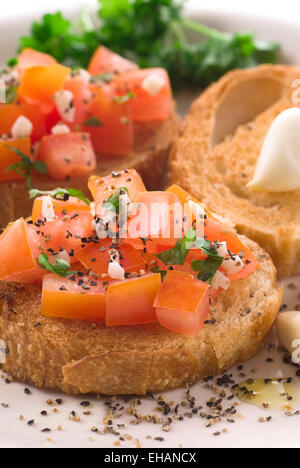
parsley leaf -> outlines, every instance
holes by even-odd
[[[115,75],[111,73],[107,72],[97,75],[95,75],[90,78],[90,83],[98,83],[100,80],[100,82],[109,83],[115,78]]]
[[[156,255],[165,265],[184,265],[188,254],[192,246],[196,239],[196,235],[195,231],[192,227],[183,239],[179,239],[176,244],[174,248]]]
[[[115,211],[116,214],[119,214],[120,204],[120,195],[125,192],[129,195],[129,190],[125,187],[121,187],[116,190],[114,194],[109,197],[103,204],[102,206],[108,211]]]
[[[17,97],[17,88],[15,87],[8,87],[10,88],[6,88],[6,92],[5,103],[7,104],[11,104],[16,101]]]
[[[135,98],[135,94],[132,92],[128,92],[128,93],[122,96],[115,96],[113,97],[113,101],[120,103],[125,103],[129,101],[130,100]]]
[[[32,189],[32,171],[34,170],[41,174],[47,173],[47,168],[46,164],[42,161],[34,161],[32,160],[18,149],[9,145],[4,145],[8,148],[15,153],[20,157],[20,162],[11,165],[4,171],[6,172],[13,171],[22,177],[26,179],[26,184],[28,189]]]
[[[57,199],[61,197],[63,201],[67,201],[71,196],[79,199],[83,201],[85,204],[90,205],[90,200],[83,195],[82,191],[75,189],[70,188],[66,189],[62,188],[58,188],[51,191],[43,191],[35,189],[31,189],[29,192],[30,199],[33,199],[39,196],[48,195],[52,197],[53,198]]]
[[[209,281],[210,285],[213,279],[213,278],[223,262],[223,257],[221,257],[213,255],[214,256],[209,256],[204,260],[196,260],[190,263],[194,271],[198,273],[197,278],[202,281],[205,282]]]
[[[70,267],[70,264],[66,261],[62,259],[57,259],[54,266],[49,261],[47,254],[43,252],[39,257],[38,260],[38,264],[41,268],[45,270],[63,277],[67,277],[71,276],[77,272],[73,271],[68,271]]]
[[[93,116],[84,121],[83,125],[91,127],[101,127],[103,126],[103,122],[97,117]]]

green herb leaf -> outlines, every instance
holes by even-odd
[[[126,192],[128,196],[129,194],[129,192],[127,188],[125,187],[121,187],[117,189],[114,194],[109,197],[103,204],[102,206],[108,211],[113,211],[117,214],[119,214],[120,202],[120,196],[121,192]]]
[[[103,122],[97,117],[93,117],[95,116],[88,118],[83,124],[83,125],[91,127],[101,127],[103,126]]]
[[[183,239],[179,239],[176,244],[174,248],[163,252],[156,256],[166,265],[184,265],[186,261],[186,258],[192,246],[196,239],[196,235],[195,231],[192,227]]]
[[[157,265],[156,267],[154,267],[151,271],[154,273],[160,273],[161,277],[161,281],[163,282],[167,274],[167,271],[162,270],[161,271]]]
[[[15,87],[8,87],[10,88],[6,88],[6,92],[5,103],[7,104],[11,104],[16,101],[17,97],[17,88]]]
[[[190,263],[192,267],[195,272],[199,272],[197,276],[199,280],[205,282],[209,281],[210,285],[213,279],[213,278],[218,270],[221,266],[223,262],[223,257],[215,256],[209,256],[204,260],[197,260]]]
[[[132,92],[128,92],[128,93],[122,96],[115,96],[113,97],[113,101],[120,103],[125,103],[129,101],[130,100],[135,98],[135,94]]]
[[[76,189],[70,188],[66,189],[62,188],[58,188],[51,191],[43,191],[35,189],[31,189],[29,192],[30,199],[33,199],[39,196],[48,195],[56,199],[62,196],[66,196],[67,196],[68,199],[70,196],[75,197],[81,200],[88,205],[90,205],[90,200],[83,195],[82,191]]]
[[[20,162],[11,165],[7,168],[5,172],[13,171],[22,177],[26,179],[26,183],[28,190],[32,189],[32,171],[36,171],[41,174],[47,173],[47,168],[46,164],[42,161],[34,161],[32,160],[18,149],[9,145],[4,145],[8,148],[15,153],[20,157]]]
[[[98,74],[100,75],[95,75],[90,78],[90,83],[96,83],[100,82],[109,83],[115,78],[115,75],[111,73],[105,72],[107,73]]]
[[[16,57],[14,57],[12,58],[7,61],[7,66],[12,68],[18,65],[18,58]]]
[[[183,7],[186,0],[99,0],[99,18],[97,25],[86,12],[79,20],[72,22],[63,17],[61,13],[46,14],[40,22],[33,23],[30,35],[20,39],[20,50],[26,47],[30,47],[52,55],[61,63],[73,67],[86,68],[94,52],[101,43],[123,56],[138,63],[141,68],[154,67],[165,67],[169,73],[174,87],[203,88],[207,86],[231,69],[251,67],[267,62],[274,63],[278,60],[279,45],[272,41],[257,41],[253,34],[245,33],[227,34],[208,27],[203,24],[187,19],[183,16]],[[189,30],[193,32],[193,43],[187,40]]]
[[[72,275],[78,273],[74,271],[68,271],[70,267],[70,264],[66,261],[62,259],[57,259],[54,266],[49,261],[47,254],[43,252],[39,257],[38,260],[38,264],[41,268],[45,270],[63,277],[67,277],[72,276]]]

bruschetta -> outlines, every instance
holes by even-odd
[[[109,172],[134,167],[142,174],[148,189],[157,189],[165,183],[167,160],[171,144],[178,130],[179,119],[176,113],[169,78],[165,70],[159,68],[140,70],[137,65],[100,46],[93,57],[87,70],[73,70],[59,64],[51,56],[29,49],[22,50],[14,67],[7,67],[0,72],[0,77],[6,84],[6,104],[0,104],[0,226],[4,226],[17,217],[30,215],[31,207],[27,194],[28,186],[34,186],[44,190],[50,190],[58,186],[76,188],[86,192],[88,176],[92,174],[104,175]]]
[[[70,394],[89,393],[112,394],[144,394],[148,391],[159,392],[175,388],[217,373],[253,356],[260,348],[277,315],[282,297],[282,290],[277,288],[275,268],[268,254],[252,241],[236,233],[234,228],[210,212],[191,195],[175,185],[162,192],[148,192],[136,170],[126,170],[103,177],[93,176],[88,181],[93,200],[91,204],[79,191],[58,189],[47,193],[36,190],[30,194],[35,198],[31,218],[21,218],[10,224],[0,237],[0,294],[3,305],[0,320],[0,335],[8,350],[4,369],[19,381],[31,383],[39,388],[53,388]]]

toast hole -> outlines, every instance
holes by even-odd
[[[233,135],[239,126],[251,122],[260,114],[277,102],[281,97],[283,93],[283,87],[281,83],[275,79],[269,78],[253,78],[238,83],[228,91],[219,104],[216,114],[212,138],[212,148],[221,143],[228,137]]]

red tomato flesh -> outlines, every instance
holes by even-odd
[[[107,292],[107,305],[106,326],[137,325],[157,322],[154,305],[154,301],[161,284],[161,278],[160,274],[148,274],[139,278],[135,278],[116,283],[109,286]]]
[[[226,241],[227,245],[227,249],[232,253],[236,255],[243,253],[243,257],[244,267],[240,272],[233,274],[227,274],[228,278],[232,281],[248,278],[255,270],[259,268],[259,263],[255,256],[251,253],[249,249],[244,246],[242,242],[238,239],[237,235],[230,231],[223,225],[216,221],[212,219],[208,219],[206,222],[205,231],[206,238],[212,242],[216,241],[221,242]]]
[[[95,52],[88,67],[89,73],[93,75],[99,75],[105,73],[121,74],[133,70],[137,70],[139,67],[134,63],[115,53],[103,46],[100,46]]]
[[[126,187],[129,192],[129,198],[134,202],[139,193],[146,191],[145,185],[136,170],[130,169],[131,170],[122,171],[117,173],[113,173],[105,177],[91,176],[88,183],[89,188],[92,194],[94,200],[96,204],[96,213],[100,215],[103,211],[102,210],[102,206],[103,202],[107,201],[109,197],[115,193],[118,188]]]
[[[125,95],[130,92],[134,93],[135,98],[128,100],[131,108],[133,121],[139,122],[156,121],[162,121],[168,119],[173,110],[173,106],[172,92],[169,78],[167,72],[163,69],[158,68],[154,69],[138,70],[118,76],[114,81],[115,90],[116,94],[120,96]],[[153,77],[161,82],[161,88],[155,93],[151,93],[145,89],[147,81],[153,79]]]
[[[106,292],[102,284],[92,285],[87,277],[88,282],[85,284],[85,278],[79,278],[75,281],[52,274],[44,276],[42,295],[42,314],[46,316],[77,320],[97,322],[105,320],[106,310]],[[79,279],[83,281],[86,289],[77,284]]]
[[[133,126],[131,116],[131,110],[129,102],[124,102],[116,101],[109,88],[99,88],[95,91],[86,113],[86,117],[81,121],[75,120],[82,130],[90,133],[94,148],[97,153],[103,155],[112,155],[127,156],[131,154],[133,149]]]
[[[48,170],[48,174],[56,180],[65,180],[69,178],[83,177],[89,175],[96,167],[96,157],[88,134],[84,133],[71,133],[45,136],[42,140],[39,149],[38,158],[46,163]]]
[[[0,134],[10,135],[11,129],[14,123],[15,123],[19,116],[23,116],[30,120],[33,126],[33,130],[31,135],[31,139],[32,143],[34,143],[42,138],[46,134],[45,117],[37,106],[35,106],[23,103],[15,103],[11,104],[0,104]]]
[[[45,66],[57,63],[57,62],[52,56],[35,50],[30,48],[24,48],[18,57],[17,69],[20,77],[22,77],[24,73],[25,69],[32,67],[41,66]]]
[[[157,318],[161,325],[177,333],[193,336],[197,336],[209,314],[209,288],[208,284],[195,280],[193,276],[183,272],[175,271],[169,271],[166,276],[163,282],[160,290],[155,300],[154,305],[156,309]]]
[[[56,215],[65,215],[81,211],[86,211],[90,212],[90,206],[85,203],[81,200],[75,197],[70,197],[67,201],[57,198],[51,198],[54,210]],[[32,219],[34,223],[43,218],[42,215],[43,197],[39,197],[34,200],[32,215]]]
[[[24,180],[23,178],[11,170],[6,172],[8,167],[13,164],[20,162],[20,157],[12,150],[7,146],[10,146],[19,150],[24,154],[29,157],[31,156],[30,149],[31,151],[31,143],[29,138],[23,138],[21,139],[16,139],[0,140],[0,181]]]

